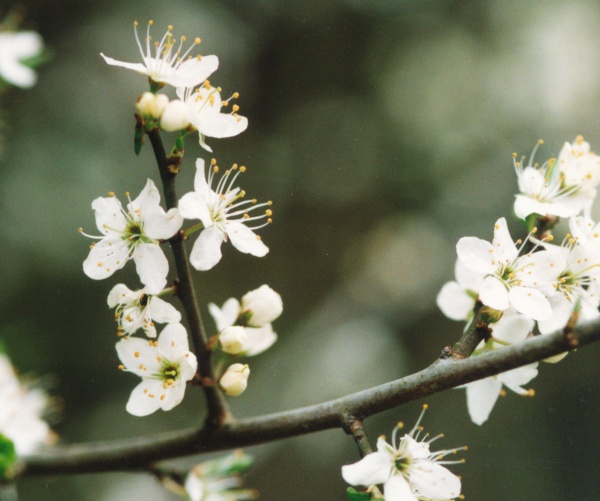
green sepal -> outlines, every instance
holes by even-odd
[[[140,153],[144,142],[144,123],[143,118],[136,114],[135,116],[136,120],[135,130],[134,137],[134,151],[137,157]]]
[[[0,434],[0,478],[5,479],[10,477],[17,458],[14,443],[4,435]]]
[[[357,492],[353,487],[348,487],[347,491],[348,499],[350,501],[369,501],[373,499],[370,493],[361,492]]]

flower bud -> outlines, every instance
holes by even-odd
[[[236,326],[228,326],[220,333],[219,338],[223,351],[226,353],[234,355],[243,351],[245,343],[246,343],[247,335],[244,327]]]
[[[160,118],[163,112],[169,103],[169,100],[167,96],[163,94],[154,94],[150,92],[144,92],[138,99],[136,103],[136,110],[139,115],[144,116],[149,116],[155,119]]]
[[[283,309],[282,299],[279,294],[272,289],[267,285],[263,285],[259,288],[249,292],[242,297],[241,304],[241,309],[248,316],[247,325],[255,327],[261,327],[273,321],[282,313]]]
[[[250,370],[248,365],[237,363],[231,365],[222,376],[219,383],[224,392],[229,396],[238,396],[242,394],[247,387]]]
[[[173,100],[168,103],[162,114],[160,124],[161,128],[166,131],[169,132],[179,131],[188,127],[190,123],[188,119],[189,115],[187,107],[181,100]]]

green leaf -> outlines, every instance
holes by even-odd
[[[14,443],[4,435],[0,434],[0,478],[8,478],[12,469],[16,462],[16,453]]]
[[[368,501],[372,499],[371,494],[369,493],[362,492],[358,492],[352,487],[348,487],[347,491],[348,499],[350,501]]]

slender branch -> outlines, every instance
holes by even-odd
[[[191,429],[123,440],[54,447],[25,458],[25,474],[48,474],[94,472],[142,468],[155,461],[186,455],[257,444],[337,427],[344,427],[349,415],[361,420],[367,417],[398,406],[451,388],[506,371],[568,351],[576,344],[580,347],[600,340],[600,322],[578,329],[575,343],[561,331],[550,335],[538,336],[508,347],[464,360],[442,357],[426,369],[401,379],[324,403],[258,417],[229,421],[216,429],[208,427],[198,430]]]
[[[360,453],[361,458],[373,452],[364,429],[363,423],[362,421],[351,416],[346,416],[344,420],[345,424],[344,428],[347,434],[351,434],[355,441]]]
[[[185,310],[195,351],[198,358],[199,372],[202,380],[210,383],[203,385],[207,401],[208,413],[208,421],[213,427],[217,427],[232,417],[224,396],[217,386],[213,384],[215,379],[211,361],[211,353],[207,348],[208,339],[203,325],[202,318],[195,292],[188,256],[182,239],[177,236],[169,241],[173,252],[179,280],[177,284],[177,294],[181,301]],[[152,145],[161,177],[167,209],[176,208],[178,202],[175,187],[176,172],[169,168],[169,162],[160,135],[159,129],[154,129],[147,133]]]

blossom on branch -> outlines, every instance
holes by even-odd
[[[181,314],[176,308],[156,295],[148,294],[146,287],[136,291],[132,291],[125,284],[117,284],[109,293],[107,303],[110,308],[115,308],[115,318],[118,324],[118,335],[129,335],[134,333],[142,327],[148,337],[156,338],[156,331],[155,322],[162,323],[177,323],[181,321]]]
[[[219,169],[214,158],[206,174],[203,159],[198,159],[196,163],[197,171],[194,183],[195,191],[185,194],[179,202],[180,213],[186,219],[199,219],[204,228],[194,244],[190,257],[191,264],[200,271],[209,270],[219,262],[222,256],[221,244],[229,238],[234,247],[241,252],[251,254],[260,258],[268,253],[268,248],[254,231],[265,226],[271,222],[272,211],[270,202],[258,204],[256,200],[242,200],[246,193],[233,185],[239,174],[245,172],[246,168],[235,164],[225,172],[213,188],[213,182]],[[262,214],[251,216],[251,212],[262,208],[266,208]],[[267,219],[264,223],[250,227],[248,223]]]
[[[197,360],[195,355],[189,351],[187,333],[182,324],[172,323],[166,326],[159,336],[157,341],[147,340],[131,337],[123,337],[116,345],[117,354],[122,363],[120,369],[133,373],[143,379],[132,392],[126,407],[128,412],[136,416],[145,416],[153,413],[159,409],[169,411],[179,404],[183,399],[187,382],[193,378],[197,369]]]
[[[385,437],[379,437],[377,444],[377,452],[369,454],[356,463],[342,467],[342,475],[345,481],[354,486],[359,485],[369,486],[383,484],[385,501],[444,500],[459,497],[461,489],[461,480],[442,465],[461,463],[465,461],[443,461],[444,457],[467,448],[463,447],[449,450],[430,451],[430,443],[444,435],[439,435],[430,439],[428,434],[421,435],[423,428],[419,425],[427,407],[426,404],[417,422],[410,432],[397,440],[397,431],[404,426],[400,423],[393,429],[391,444],[386,442]]]
[[[229,366],[219,381],[220,386],[227,396],[239,396],[245,391],[247,387],[250,370],[249,366],[245,364],[236,363]]]
[[[511,306],[519,312],[537,320],[547,320],[552,314],[551,304],[540,288],[551,281],[551,277],[552,255],[546,250],[519,255],[521,250],[511,238],[504,218],[499,218],[495,225],[493,243],[474,237],[462,237],[456,245],[459,260],[467,269],[485,276],[479,292],[479,297],[483,304],[503,312]]]
[[[207,79],[218,67],[218,56],[189,56],[194,47],[200,44],[200,39],[196,38],[191,46],[183,53],[183,45],[187,38],[181,37],[178,45],[172,34],[172,26],[169,26],[165,34],[160,41],[152,43],[152,39],[150,35],[150,27],[154,22],[149,21],[144,44],[140,41],[137,30],[137,20],[134,24],[134,34],[144,63],[131,63],[119,61],[101,54],[107,64],[126,68],[148,76],[151,86],[160,87],[166,84],[176,87],[194,87]],[[154,45],[154,53],[151,51]]]
[[[108,197],[99,197],[93,201],[92,207],[95,212],[96,224],[103,236],[93,236],[85,234],[80,227],[80,233],[91,238],[100,239],[92,247],[88,257],[83,264],[84,272],[91,278],[97,280],[108,278],[117,270],[123,268],[129,259],[133,259],[136,265],[136,269],[141,281],[146,287],[147,294],[157,294],[162,291],[167,282],[168,262],[159,244],[159,240],[171,238],[180,228],[183,220],[177,209],[173,208],[166,212],[160,205],[160,196],[158,190],[152,180],[148,179],[144,188],[138,197],[127,205],[127,211],[124,210],[119,200],[112,194]]]
[[[536,377],[538,373],[537,369],[538,363],[536,362],[503,373],[466,384],[459,388],[466,388],[468,411],[472,421],[478,425],[483,424],[488,418],[498,398],[503,390],[503,386],[522,396],[533,396],[533,390],[527,390],[521,387]],[[486,341],[482,341],[471,355],[476,356],[525,340],[530,334],[534,326],[534,321],[511,310],[507,310],[499,321],[490,325],[494,337]]]
[[[213,151],[205,142],[205,137],[224,138],[236,136],[248,128],[248,118],[238,115],[239,106],[233,105],[230,113],[223,113],[222,109],[228,106],[230,100],[222,101],[220,92],[221,88],[213,87],[207,79],[201,86],[195,89],[188,87],[181,87],[177,88],[177,94],[187,110],[187,119],[198,132],[200,145],[209,152]],[[236,98],[240,95],[235,92],[231,98]]]
[[[449,319],[460,321],[467,321],[472,318],[475,304],[484,278],[484,274],[471,271],[458,259],[455,264],[455,276],[456,280],[445,283],[437,296],[436,301],[439,308]]]

